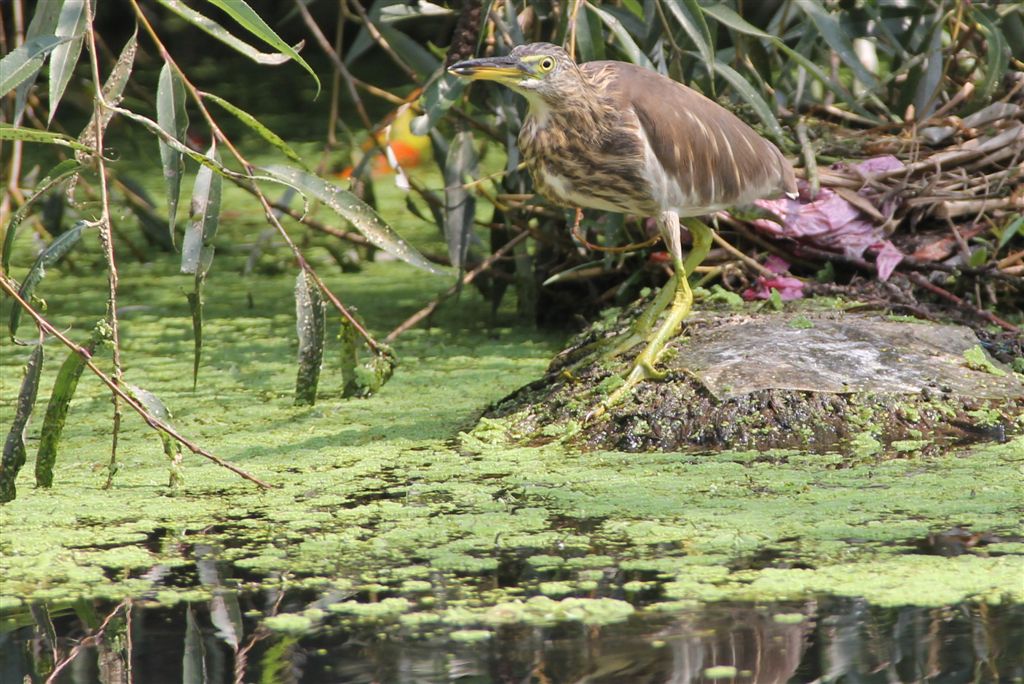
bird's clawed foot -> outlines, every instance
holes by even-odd
[[[617,340],[610,353],[616,356],[631,348],[639,341],[647,341],[646,345],[636,358],[630,370],[622,379],[622,383],[586,415],[585,422],[590,422],[604,414],[627,397],[640,382],[647,380],[662,380],[667,373],[656,368],[662,354],[670,342],[678,333],[683,321],[690,313],[693,301],[693,294],[687,278],[703,260],[709,251],[712,239],[710,228],[697,221],[687,220],[687,226],[693,237],[693,249],[684,263],[678,252],[678,248],[672,249],[675,269],[673,279],[665,285],[652,302],[630,327],[630,331]],[[673,228],[678,231],[678,224]]]

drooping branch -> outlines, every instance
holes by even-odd
[[[271,485],[242,469],[220,458],[183,436],[173,427],[156,417],[120,386],[118,382],[96,366],[89,351],[71,340],[48,321],[41,314],[19,295],[17,289],[6,276],[0,274],[0,288],[8,295],[32,317],[38,327],[48,335],[55,337],[71,350],[83,358],[87,367],[117,396],[136,412],[152,428],[164,433],[187,448],[194,453],[203,457],[247,480],[252,482],[263,488],[270,488]]]

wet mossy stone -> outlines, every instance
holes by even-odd
[[[493,406],[476,432],[522,444],[542,444],[561,439],[581,448],[626,450],[632,452],[734,447],[881,450],[903,440],[948,441],[1001,440],[1024,429],[1024,377],[987,355],[972,330],[961,326],[891,319],[884,316],[829,311],[794,314],[695,314],[663,356],[660,366],[669,372],[663,380],[641,382],[628,397],[596,418],[586,418],[606,398],[608,383],[626,369],[641,345],[618,357],[602,356],[603,342],[628,325],[626,320],[591,328],[554,359],[544,377],[524,387]]]

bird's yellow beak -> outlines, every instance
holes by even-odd
[[[531,77],[532,73],[525,67],[521,61],[509,56],[467,60],[456,63],[448,68],[449,73],[459,77],[471,80],[488,80],[506,84],[519,82],[526,77]]]

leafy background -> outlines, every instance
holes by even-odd
[[[524,107],[512,93],[489,86],[468,89],[444,69],[459,58],[506,51],[516,43],[544,40],[565,45],[581,60],[622,58],[660,71],[731,107],[797,162],[811,192],[865,181],[828,165],[893,153],[918,173],[876,181],[870,203],[900,202],[879,229],[913,247],[935,247],[937,256],[904,260],[906,286],[966,306],[976,327],[1009,331],[1001,346],[1012,361],[1020,311],[1022,135],[982,159],[969,147],[997,142],[1020,126],[1024,14],[1019,4],[964,2],[713,2],[658,0],[599,3],[495,2],[224,2],[64,0],[34,4],[19,0],[4,5],[2,162],[8,179],[2,202],[4,288],[11,341],[24,345],[56,335],[70,348],[46,410],[43,464],[52,463],[78,378],[88,367],[115,393],[114,444],[123,407],[136,411],[165,436],[172,462],[181,446],[217,459],[176,432],[160,399],[124,378],[117,317],[118,261],[176,260],[194,279],[186,297],[193,317],[193,384],[201,381],[206,277],[220,253],[247,253],[243,274],[263,268],[296,271],[297,403],[314,403],[328,338],[326,320],[338,325],[346,396],[371,395],[392,375],[397,358],[389,344],[465,290],[478,290],[496,312],[508,296],[523,322],[544,324],[589,317],[608,304],[626,304],[667,276],[659,249],[620,250],[623,245],[651,242],[652,228],[641,219],[587,213],[580,233],[571,234],[568,213],[535,200],[514,143]],[[699,283],[720,293],[740,292],[769,275],[763,257],[780,253],[792,263],[792,274],[841,292],[876,275],[875,263],[837,251],[796,251],[791,236],[760,236],[739,215],[718,227],[724,238]],[[327,284],[321,273],[351,270],[382,253],[438,275],[440,294],[425,301],[424,309],[386,335],[376,336]],[[38,292],[46,268],[74,268],[81,251],[103,257],[84,266],[107,272],[107,312],[90,336],[63,333],[44,318]],[[38,358],[25,376],[4,454],[3,488],[13,497],[13,479],[25,457],[23,431],[38,394]],[[266,225],[225,230],[220,202],[227,186],[243,190]],[[407,210],[382,216],[374,210],[378,194],[397,195]],[[330,258],[313,262],[306,255],[322,248]],[[36,473],[39,484],[51,481],[45,465]],[[943,153],[947,168],[929,172]]]

